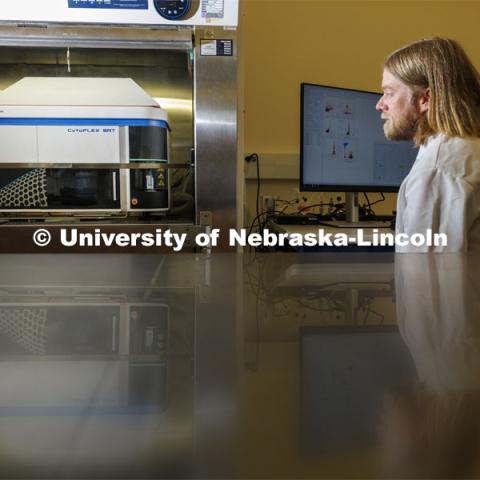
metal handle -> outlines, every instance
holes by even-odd
[[[117,191],[116,180],[117,176],[115,170],[113,173],[112,171],[113,183],[113,201],[116,202],[117,200]]]

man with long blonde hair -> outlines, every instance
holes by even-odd
[[[397,203],[397,233],[424,234],[429,228],[434,233],[445,233],[449,244],[444,248],[426,247],[420,251],[463,251],[480,250],[480,76],[463,49],[456,41],[443,38],[433,38],[415,42],[395,51],[387,57],[384,63],[382,83],[383,95],[377,105],[377,110],[382,112],[385,136],[391,140],[413,140],[419,148],[418,156],[409,174],[400,187]],[[410,247],[397,248],[397,251],[419,251]]]

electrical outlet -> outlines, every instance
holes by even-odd
[[[276,204],[276,200],[274,196],[262,196],[262,200],[261,204],[263,213],[264,212],[272,212],[275,210]]]

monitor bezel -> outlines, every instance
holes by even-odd
[[[334,90],[338,90],[349,91],[359,93],[365,93],[379,95],[383,93],[364,90],[347,88],[306,82],[301,82],[300,129],[300,191],[321,192],[392,192],[394,193],[399,191],[400,185],[396,186],[348,185],[336,184],[338,185],[306,184],[304,180],[303,166],[304,162],[304,151],[303,147],[304,141],[304,97],[305,87],[309,86],[327,88]]]

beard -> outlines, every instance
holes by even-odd
[[[414,139],[420,118],[420,114],[416,111],[412,111],[403,117],[394,119],[390,117],[387,117],[383,126],[384,132],[387,139],[393,141],[410,141]]]

